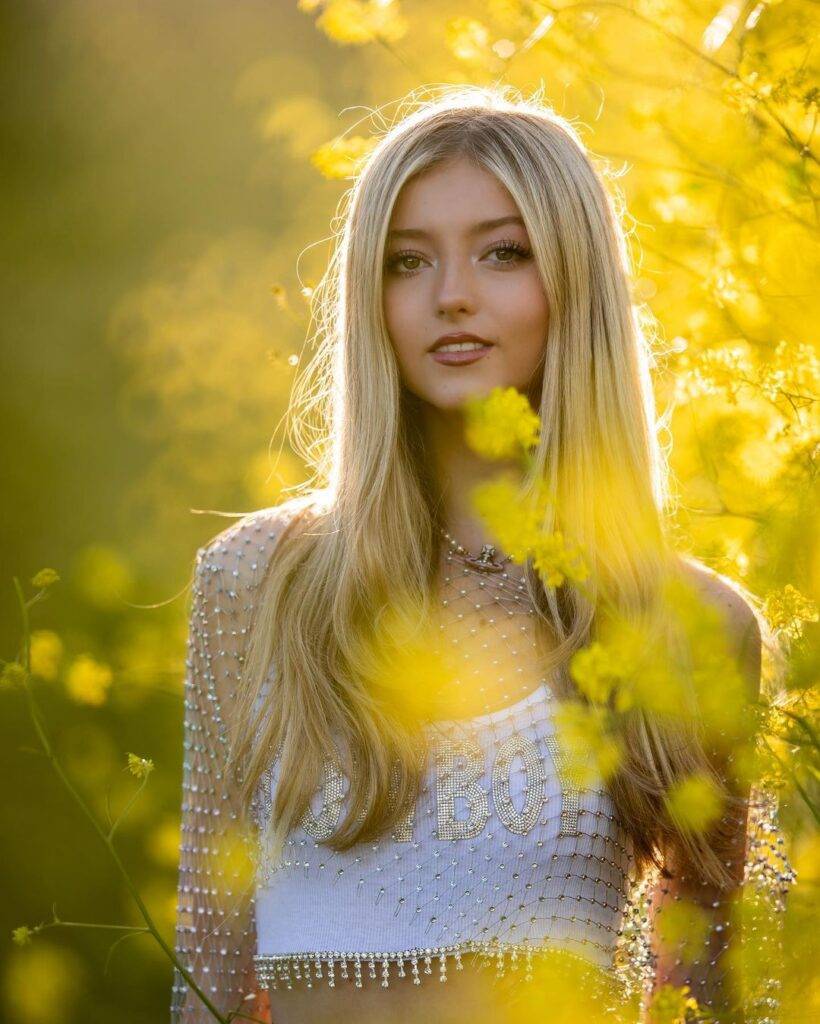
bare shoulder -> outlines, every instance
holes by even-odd
[[[725,627],[727,643],[748,683],[755,698],[759,690],[762,639],[758,616],[748,600],[730,580],[693,558],[681,558],[681,566],[685,579],[692,583],[702,599],[720,613]]]

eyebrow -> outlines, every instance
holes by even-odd
[[[508,215],[503,217],[477,222],[468,229],[468,234],[478,234],[506,224],[515,223],[524,226],[524,220],[519,215]],[[430,232],[416,228],[407,228],[388,231],[388,238],[409,238],[413,237],[430,238]]]

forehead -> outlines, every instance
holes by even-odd
[[[507,189],[492,173],[463,158],[429,168],[411,179],[402,188],[394,206],[389,223],[389,237],[434,236],[442,227],[469,234],[499,226],[503,223],[523,225],[523,220],[513,198]]]

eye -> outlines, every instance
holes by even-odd
[[[392,255],[385,260],[385,267],[390,271],[395,272],[403,276],[410,276],[418,272],[419,266],[413,266],[407,267],[404,261],[419,261],[423,259],[422,255],[416,252],[409,250],[403,250]]]
[[[522,244],[514,240],[504,240],[493,245],[488,253],[505,253],[512,254],[511,258],[499,259],[498,263],[505,265],[511,265],[517,263],[519,259],[523,260],[531,257],[531,250]]]
[[[408,277],[418,273],[421,268],[421,263],[425,258],[422,254],[411,250],[402,250],[386,258],[385,263],[386,270],[401,276]],[[493,244],[487,251],[486,255],[493,253],[504,253],[508,254],[507,258],[495,260],[497,266],[514,266],[520,261],[531,258],[532,253],[528,247],[513,239],[506,239]],[[415,261],[415,265],[408,266],[408,262]]]

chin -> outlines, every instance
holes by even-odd
[[[505,386],[502,382],[490,381],[482,381],[469,384],[454,385],[445,392],[435,389],[428,389],[422,397],[428,404],[443,410],[458,410],[469,398],[486,397],[495,386]]]

